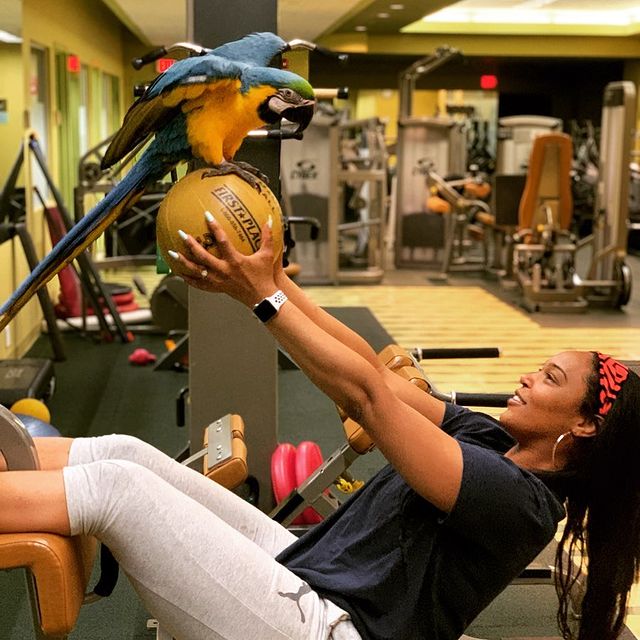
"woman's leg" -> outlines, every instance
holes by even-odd
[[[35,437],[34,442],[37,451],[41,470],[52,470],[61,469],[68,464],[69,452],[74,439],[65,437]]]
[[[110,460],[68,467],[63,470],[71,533],[93,534],[107,544],[137,590],[148,609],[166,630],[180,640],[244,640],[248,638],[305,640],[328,639],[334,626],[347,617],[343,611],[321,598],[304,582],[277,562],[266,552],[209,510],[145,468],[128,461]],[[337,626],[350,628],[350,623],[342,622]]]
[[[111,435],[92,438],[75,439],[68,454],[68,465],[73,466],[104,460],[127,460],[147,468],[181,492],[198,502],[273,556],[294,542],[296,538],[292,533],[247,502],[198,472],[179,463],[149,444],[134,437],[125,435]]]
[[[74,439],[62,437],[37,437],[33,439],[38,455],[41,470],[59,470],[68,464],[69,450]],[[0,472],[7,471],[6,461],[0,453]]]
[[[12,533],[46,531],[68,536],[70,529],[64,488],[62,470],[56,471],[7,471],[0,474],[0,533]]]

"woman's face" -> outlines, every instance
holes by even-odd
[[[549,437],[555,438],[583,422],[584,418],[578,412],[587,389],[587,380],[592,371],[592,356],[591,352],[567,351],[554,356],[544,363],[538,371],[524,375],[520,379],[521,385],[507,404],[507,409],[500,417],[500,422],[521,443],[527,440]]]

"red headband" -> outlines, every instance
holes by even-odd
[[[622,383],[626,380],[629,374],[629,369],[624,365],[610,356],[598,352],[597,354],[599,361],[599,405],[598,414],[601,416],[606,416],[616,399],[620,391]]]

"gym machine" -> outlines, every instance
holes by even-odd
[[[435,198],[441,207],[446,206],[442,213],[444,219],[443,250],[439,273],[430,277],[430,280],[446,281],[450,273],[467,272],[485,272],[489,267],[488,229],[480,222],[483,218],[480,214],[491,217],[491,210],[487,202],[466,195],[469,186],[483,183],[474,181],[473,177],[456,180],[446,180],[429,167],[425,167],[426,183],[432,195],[429,201]]]
[[[281,166],[283,198],[287,218],[294,220],[300,213],[318,220],[320,231],[317,239],[306,240],[296,239],[292,259],[302,267],[298,281],[304,284],[356,284],[379,283],[383,276],[383,238],[387,212],[387,153],[385,139],[385,125],[377,118],[357,120],[343,120],[342,113],[321,102],[313,120],[306,130],[302,141],[294,143],[283,143]],[[343,89],[337,97],[346,97]]]
[[[420,117],[412,115],[413,99],[417,81],[449,61],[462,55],[457,49],[443,45],[430,55],[415,62],[400,74],[399,87],[399,108],[394,213],[395,236],[392,240],[395,247],[395,262],[398,267],[424,266],[436,261],[435,255],[444,245],[444,221],[441,215],[427,212],[426,202],[429,194],[425,171],[427,166],[444,177],[454,174],[463,176],[466,171],[467,135],[464,123],[449,117]]]
[[[25,150],[21,146],[18,157],[0,194],[0,244],[18,238],[21,244],[29,269],[33,270],[38,262],[38,258],[32,237],[28,230],[26,221],[27,217],[25,194],[25,189],[16,188],[16,182],[23,163],[23,157]],[[46,324],[54,358],[59,361],[65,360],[64,346],[60,332],[57,326],[53,305],[46,290],[42,289],[37,292],[37,296]]]
[[[562,131],[563,124],[561,119],[551,117],[527,115],[513,116],[503,117],[498,120],[498,135],[496,159],[496,173],[502,175],[506,174],[510,175],[526,173],[533,141],[538,136],[546,133]]]
[[[543,135],[562,131],[563,123],[561,119],[543,116],[528,115],[502,117],[498,121],[495,173],[492,178],[492,187],[490,201],[491,217],[488,222],[486,231],[492,235],[492,246],[491,257],[487,272],[500,278],[505,288],[514,286],[512,270],[513,254],[513,245],[512,236],[517,232],[519,225],[519,208],[526,180],[531,151],[536,137]]]
[[[323,462],[310,445],[296,452],[289,446],[281,445],[275,452],[272,461],[272,480],[278,504],[269,516],[297,533],[303,533],[308,524],[315,524],[335,511],[344,500],[344,486],[351,489],[345,493],[353,492],[360,483],[354,481],[349,472],[349,468],[358,457],[373,450],[376,446],[361,426],[338,409],[343,425],[346,441]],[[441,392],[427,377],[419,363],[423,359],[460,358],[499,358],[500,350],[492,347],[480,348],[416,348],[408,351],[396,344],[390,344],[380,351],[377,357],[385,366],[424,391],[445,402],[465,406],[504,407],[512,394],[492,393],[473,393]],[[297,485],[292,478],[293,468],[301,465],[311,469],[307,477]],[[337,491],[330,491],[331,484],[336,487]],[[309,506],[314,510],[308,513]]]
[[[377,117],[336,124],[330,131],[330,173],[332,187],[329,200],[329,224],[336,232],[330,234],[330,246],[337,257],[332,264],[333,269],[332,278],[333,283],[360,284],[379,283],[383,276],[383,234],[387,215],[387,166],[388,158],[385,140],[385,125]]]
[[[631,294],[631,270],[625,262],[629,229],[629,194],[631,151],[636,113],[636,87],[631,81],[609,83],[605,88],[602,115],[600,163],[592,234],[582,239],[576,240],[569,230],[569,222],[557,216],[557,207],[540,192],[532,228],[518,230],[513,249],[513,273],[522,290],[524,307],[532,311],[550,311],[581,312],[586,310],[589,304],[619,308],[627,304]],[[589,257],[581,258],[589,264],[584,278],[577,273],[580,258],[584,255]],[[569,140],[564,147],[571,145],[569,135],[555,134],[558,139],[563,136]],[[528,196],[526,184],[523,200]],[[561,186],[566,191],[568,183]]]
[[[630,299],[632,283],[630,269],[624,260],[626,256],[629,228],[629,196],[631,177],[630,165],[635,134],[636,106],[636,85],[629,81],[611,83],[605,88],[603,104],[599,164],[599,178],[597,186],[592,237],[579,244],[592,247],[591,263],[586,278],[581,284],[588,288],[587,297],[590,303],[610,305],[617,308],[626,305]]]
[[[106,546],[100,546],[100,578],[89,592],[88,587],[97,550],[97,540],[90,536],[64,536],[48,533],[0,533],[0,570],[25,569],[29,601],[31,606],[35,636],[37,640],[52,638],[66,638],[73,630],[83,605],[94,603],[111,594],[118,580],[119,566]],[[196,468],[213,481],[232,490],[247,478],[247,452],[244,440],[244,420],[238,415],[228,414],[204,426],[204,447],[182,464]],[[0,455],[9,470],[39,470],[40,463],[33,439],[23,421],[0,404]],[[150,623],[157,630],[156,637],[170,639],[156,624]]]
[[[21,239],[29,265],[33,269],[37,263],[37,257],[25,225],[26,213],[31,204],[30,198],[26,198],[26,194],[31,192],[32,178],[32,163],[24,160],[34,160],[55,202],[55,210],[47,207],[41,194],[37,187],[33,187],[34,193],[40,200],[50,230],[56,229],[56,233],[64,233],[74,225],[61,194],[50,173],[36,133],[29,130],[25,133],[24,141],[0,198],[0,212],[11,212],[14,219],[3,231],[7,234],[3,241],[16,235]],[[79,254],[76,259],[78,276],[84,293],[95,313],[98,326],[103,337],[108,340],[112,340],[115,332],[122,342],[130,342],[131,336],[122,319],[115,301],[113,288],[103,282],[89,253],[85,251]],[[54,311],[45,288],[37,292],[52,340],[57,359],[64,359]],[[26,190],[19,221],[16,217],[15,195],[18,176],[23,167],[25,171],[25,184],[30,185]],[[86,328],[83,318],[83,329]]]
[[[177,179],[177,173],[175,169],[171,172],[171,182],[161,181],[148,188],[137,202],[122,213],[116,221],[110,225],[105,234],[105,256],[100,259],[99,263],[101,267],[115,268],[124,266],[151,265],[156,264],[155,219],[160,205],[168,190]],[[113,137],[112,135],[87,151],[80,159],[78,165],[78,180],[74,190],[74,215],[76,223],[85,215],[85,197],[89,195],[105,195],[112,190],[124,168],[132,161],[139,151],[137,149],[116,166],[104,171],[101,168],[102,157]]]

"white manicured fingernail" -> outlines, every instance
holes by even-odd
[[[176,252],[172,250],[168,250],[168,255],[175,260],[179,259],[179,254]]]
[[[179,228],[178,233],[179,235],[182,240],[186,240],[188,237],[188,236],[185,232],[180,229]]]
[[[271,228],[272,230],[273,223],[273,219],[272,215],[269,215],[268,219],[267,224],[270,230]]]
[[[208,223],[214,222],[214,217],[211,213],[210,211],[206,211],[205,210],[204,215]]]

